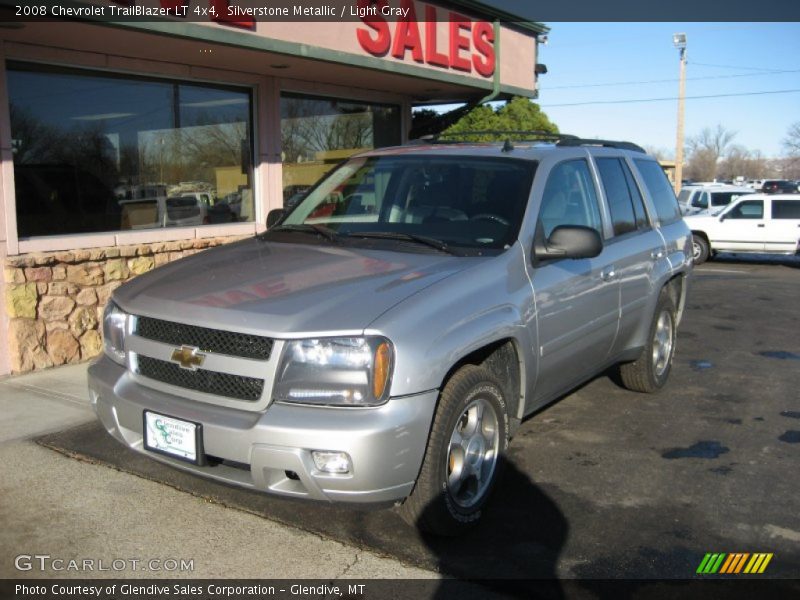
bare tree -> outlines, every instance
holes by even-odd
[[[715,128],[706,127],[700,133],[688,139],[688,155],[687,176],[693,179],[706,180],[714,180],[717,176],[718,163],[725,154],[737,133],[727,129],[719,123]]]
[[[783,141],[783,145],[786,152],[789,156],[795,156],[800,157],[800,120],[791,124]]]

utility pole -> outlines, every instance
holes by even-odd
[[[677,134],[675,160],[675,175],[674,188],[676,195],[680,190],[683,176],[684,132],[685,79],[686,75],[686,54],[687,38],[685,33],[678,33],[673,35],[673,44],[679,50],[680,58],[679,92],[678,99]]]

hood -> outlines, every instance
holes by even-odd
[[[390,252],[329,245],[325,246],[268,242],[254,238],[209,250],[169,264],[139,277],[115,290],[114,300],[129,313],[180,322],[278,337],[324,334],[364,329],[381,314],[413,294],[475,263],[478,259],[446,256],[442,254]]]

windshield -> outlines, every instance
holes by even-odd
[[[528,200],[536,163],[527,160],[489,157],[447,157],[414,155],[367,157],[351,159],[322,180],[274,230],[313,226],[326,228],[339,239],[358,240],[360,235],[374,243],[378,233],[395,242],[414,237],[438,241],[449,247],[472,249],[502,249],[511,245],[516,239]]]

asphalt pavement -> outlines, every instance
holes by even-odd
[[[800,317],[797,307],[800,262],[795,259],[723,259],[696,268],[669,386],[657,395],[628,392],[615,385],[613,373],[604,374],[524,422],[511,444],[505,474],[480,527],[459,540],[431,539],[406,526],[392,510],[360,511],[269,497],[196,478],[134,454],[110,438],[93,420],[86,403],[83,366],[65,368],[0,381],[0,522],[10,524],[0,532],[0,577],[21,576],[13,567],[13,556],[34,550],[64,555],[181,557],[195,559],[195,572],[170,575],[201,577],[290,577],[621,578],[691,578],[707,552],[774,553],[764,577],[800,578],[800,498],[797,473],[800,456]],[[125,573],[148,578],[152,572]]]

